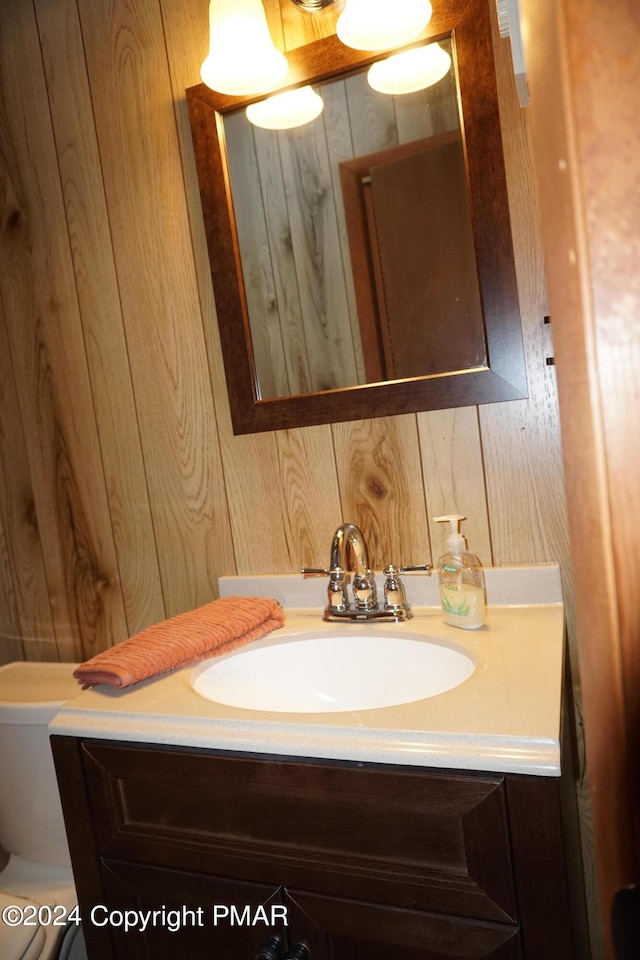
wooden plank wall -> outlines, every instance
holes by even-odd
[[[183,611],[215,595],[218,574],[296,570],[301,564],[326,564],[331,533],[343,518],[361,523],[372,542],[374,561],[418,562],[442,551],[443,535],[429,518],[448,509],[465,513],[468,541],[486,564],[560,560],[570,601],[565,509],[554,370],[544,364],[549,350],[545,283],[524,113],[517,108],[506,47],[498,40],[501,100],[519,289],[527,352],[529,400],[237,438],[231,431],[183,89],[195,83],[207,43],[206,3],[199,0],[35,0],[33,5],[0,0],[1,74],[0,390],[0,456],[4,575],[3,634],[21,640],[27,656],[78,657],[108,645],[161,617]],[[282,21],[277,0],[267,4],[274,26],[285,28],[289,47],[332,25],[329,15],[305,15],[284,0]]]
[[[525,114],[517,105],[507,43],[496,40],[504,141],[530,394],[529,400],[237,437],[232,435],[184,93],[196,82],[207,44],[207,0],[0,0],[0,658],[80,660],[152,623],[214,598],[219,574],[296,571],[301,565],[326,565],[331,535],[342,519],[358,522],[368,536],[375,565],[423,562],[443,550],[443,533],[429,518],[450,511],[466,514],[468,542],[486,565],[554,561],[562,564],[572,658],[575,670],[575,637],[555,375],[544,359],[549,353],[545,280]],[[332,13],[309,16],[284,0],[265,3],[278,44],[290,48],[333,29]]]

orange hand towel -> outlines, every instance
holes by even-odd
[[[284,613],[277,601],[265,598],[225,597],[211,602],[195,610],[187,612],[149,627],[133,637],[95,656],[78,667],[73,675],[85,688],[101,683],[123,688],[155,675],[216,655],[220,655],[261,637],[284,624]]]

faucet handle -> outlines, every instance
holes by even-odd
[[[347,611],[349,605],[348,600],[346,584],[347,582],[345,570],[338,566],[328,571],[329,579],[329,583],[327,589],[328,604],[325,610],[325,616]]]
[[[327,606],[325,609],[325,616],[346,612],[348,608],[348,601],[346,585],[346,571],[339,567],[336,567],[329,570],[318,568],[309,568],[303,567],[301,570],[302,577],[306,579],[324,576],[329,576],[329,581],[327,591]]]
[[[402,570],[393,564],[389,564],[383,571],[385,577],[384,588],[384,610],[393,613],[397,619],[406,620],[412,617],[410,606],[407,601],[404,586],[399,575]]]
[[[330,576],[330,571],[326,569],[318,568],[313,568],[301,567],[301,574],[304,579],[325,576]]]
[[[423,573],[429,576],[433,574],[433,569],[432,565],[427,563],[427,564],[395,568],[399,573],[408,574],[412,574]]]

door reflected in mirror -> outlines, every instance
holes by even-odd
[[[371,88],[364,69],[350,76],[316,85],[325,107],[314,121],[291,130],[265,130],[250,123],[243,109],[224,117],[224,132],[259,398],[266,399],[481,367],[487,360],[454,70],[427,89],[394,97]],[[439,44],[450,55],[450,39]]]
[[[416,93],[393,95],[376,92],[367,82],[366,70],[389,55],[349,49],[333,35],[287,52],[292,87],[311,85],[324,101],[323,112],[307,125],[283,131],[266,130],[248,122],[245,108],[257,99],[220,95],[201,84],[186,91],[233,428],[238,434],[522,398],[527,391],[491,35],[488,0],[441,0],[419,42],[428,47],[437,41],[452,68],[434,84]]]

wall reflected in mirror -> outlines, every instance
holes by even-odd
[[[435,84],[415,93],[391,96],[372,90],[365,69],[340,79],[313,85],[325,103],[321,115],[305,126],[283,131],[265,130],[250,124],[243,109],[224,116],[224,133],[259,399],[296,396],[378,382],[481,368],[487,363],[487,348],[473,237],[455,72],[453,68]],[[452,55],[450,39],[440,45]]]

